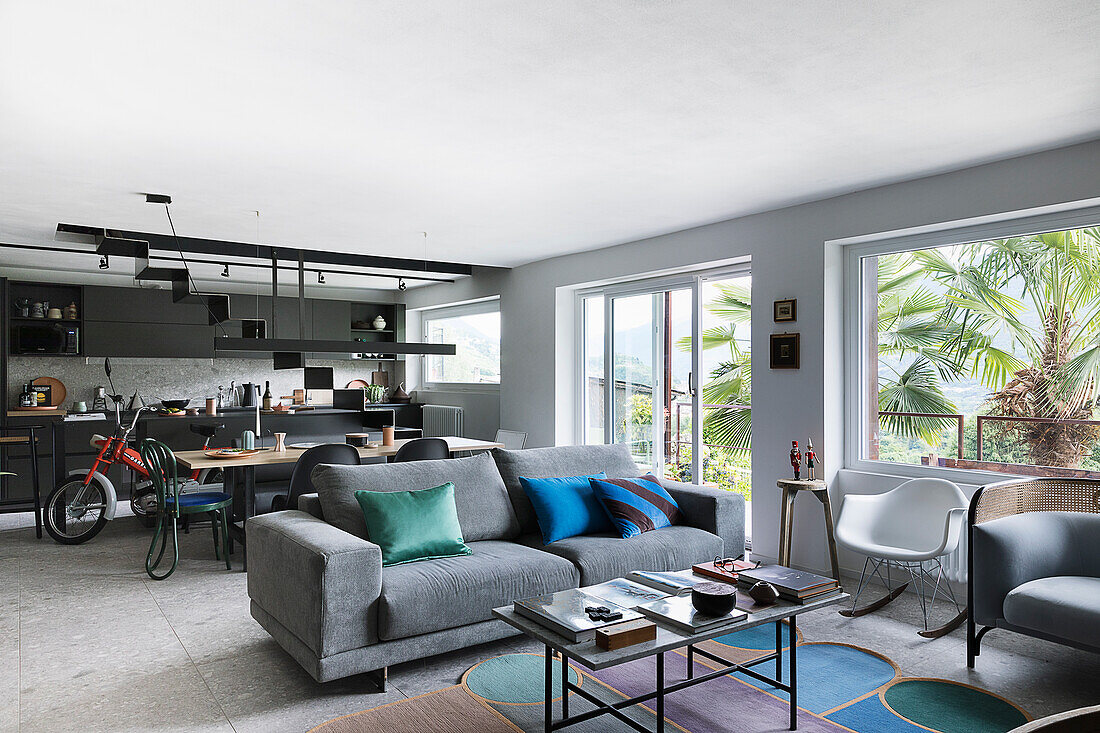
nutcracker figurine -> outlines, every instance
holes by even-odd
[[[808,480],[812,481],[815,480],[815,469],[817,460],[817,456],[812,443],[812,438],[807,441],[806,463],[807,467]]]
[[[790,452],[790,462],[794,472],[794,479],[797,480],[800,478],[800,474],[801,454],[799,450],[797,441],[792,441],[792,448]]]

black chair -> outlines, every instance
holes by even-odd
[[[449,458],[450,454],[448,443],[443,438],[422,438],[409,441],[401,446],[393,458],[393,462],[405,462],[425,460],[436,460]]]
[[[351,445],[340,443],[332,443],[312,447],[304,451],[295,463],[290,478],[289,490],[286,495],[278,495],[272,498],[272,511],[297,508],[297,501],[302,494],[315,493],[315,489],[310,479],[310,475],[315,467],[320,464],[361,465],[360,456],[357,449]]]

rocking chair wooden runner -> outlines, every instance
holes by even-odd
[[[165,580],[177,569],[179,559],[178,526],[181,516],[205,513],[212,514],[213,535],[216,560],[224,557],[226,569],[230,569],[229,509],[232,503],[232,496],[222,492],[201,492],[180,495],[176,460],[171,448],[149,437],[140,443],[139,450],[157,493],[157,504],[156,529],[148,551],[145,566],[147,574],[155,580]],[[165,573],[158,570],[164,559],[170,533],[173,550],[172,564]]]
[[[968,503],[965,496],[954,483],[940,479],[921,478],[907,481],[891,491],[872,495],[846,495],[837,520],[835,534],[837,542],[867,557],[851,607],[840,611],[845,617],[858,617],[880,609],[900,596],[911,583],[915,585],[925,627],[917,633],[924,638],[938,638],[959,627],[967,616],[967,608],[961,607],[944,573],[941,558],[956,551],[963,533]],[[955,605],[956,615],[940,628],[928,629],[929,614],[940,590]],[[858,600],[876,576],[886,589],[886,595],[861,607]],[[893,567],[908,573],[909,579],[895,587],[890,574]]]

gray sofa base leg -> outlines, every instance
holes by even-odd
[[[377,688],[379,692],[386,692],[388,675],[388,667],[382,667],[381,669],[371,672],[366,673],[367,676]]]

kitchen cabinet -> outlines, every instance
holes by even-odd
[[[85,321],[83,334],[85,355],[92,357],[212,358],[214,354],[213,346],[214,328],[207,325],[96,321]]]
[[[85,304],[84,319],[105,322],[183,324],[196,325],[208,325],[209,314],[203,303],[177,303],[172,300],[172,292],[168,289],[163,289],[85,286]]]
[[[345,301],[325,300],[312,300],[312,315],[308,338],[319,339],[348,341],[352,339],[350,326],[351,318],[351,304]],[[349,360],[353,357],[349,354],[331,354],[307,353],[307,358],[320,359]]]

